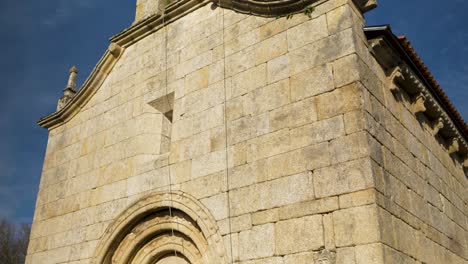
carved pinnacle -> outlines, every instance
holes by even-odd
[[[77,76],[78,72],[76,67],[74,66],[72,66],[69,71],[70,74],[69,77],[68,83],[66,89],[72,89],[74,91],[76,90],[76,86]]]

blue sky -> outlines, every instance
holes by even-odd
[[[79,70],[79,83],[83,82],[103,53],[109,44],[108,38],[130,25],[133,19],[136,0],[50,0],[46,1],[28,0],[0,0],[0,49],[2,53],[0,61],[0,77],[2,84],[0,91],[0,215],[17,222],[31,222],[47,139],[47,131],[36,125],[36,121],[41,117],[53,111],[67,81],[69,66],[76,65]],[[368,25],[391,24],[394,32],[399,35],[406,35],[464,117],[468,119],[468,41],[467,17],[468,1],[462,0],[441,1],[429,0],[380,0],[378,9],[370,12],[366,15]]]

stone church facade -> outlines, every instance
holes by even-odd
[[[377,6],[373,0],[286,0],[221,0],[214,3],[202,0],[182,0],[165,4],[155,0],[138,0],[135,23],[111,39],[110,46],[82,87],[76,90],[77,69],[71,68],[69,82],[55,112],[39,120],[38,124],[49,130],[49,136],[26,263],[42,264],[62,263],[85,264],[118,263],[179,264],[194,263],[285,264],[336,263],[344,264],[393,263],[468,263],[467,126],[406,39],[394,35],[388,26],[366,28],[363,13]]]

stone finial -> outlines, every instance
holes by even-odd
[[[74,66],[72,66],[69,71],[70,74],[69,77],[68,83],[66,88],[71,88],[69,89],[75,90],[76,88],[76,84],[77,76],[78,72],[76,67]]]
[[[453,137],[448,140],[448,150],[449,154],[453,154],[459,151],[460,149],[459,143],[457,137]]]
[[[444,123],[444,119],[441,117],[439,117],[433,121],[431,125],[432,129],[432,133],[434,136],[438,134],[439,133],[441,129],[443,129],[445,125]]]
[[[426,98],[424,94],[422,93],[418,93],[420,94],[417,94],[412,104],[412,108],[414,113],[416,114],[418,113],[422,113],[426,112],[426,109],[425,104]]]
[[[69,71],[69,77],[67,85],[63,92],[64,95],[58,100],[57,109],[57,111],[60,111],[75,95],[77,93],[76,88],[76,84],[78,71],[76,67],[72,66]]]

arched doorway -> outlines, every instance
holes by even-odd
[[[215,221],[207,209],[193,197],[181,192],[157,193],[146,197],[137,202],[124,211],[106,231],[97,249],[92,263],[99,264],[182,264],[227,263],[224,246]]]

